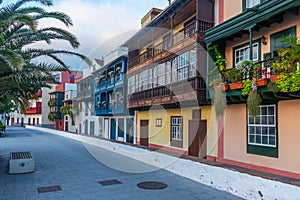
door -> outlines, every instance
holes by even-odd
[[[68,131],[68,121],[66,121],[65,124],[65,131]]]
[[[110,119],[106,118],[104,120],[104,138],[107,138],[108,140],[109,136],[109,120]]]
[[[95,135],[95,122],[94,121],[90,121],[90,135],[93,136]]]
[[[133,130],[134,132],[133,127],[133,120],[135,119],[131,118],[127,118],[126,121],[126,142],[131,143],[133,143],[134,139],[133,141]]]
[[[110,139],[116,140],[117,139],[116,132],[116,119],[115,118],[111,118],[111,124],[110,135]]]
[[[31,118],[28,118],[28,125],[31,125]]]
[[[149,144],[148,142],[149,132],[148,134],[149,128],[148,129],[149,120],[141,120],[140,123],[140,145],[147,146],[147,148]]]
[[[189,147],[188,151],[189,155],[197,157],[204,158],[206,157],[206,135],[207,131],[206,124],[207,123],[206,120],[189,120],[189,134],[188,139],[189,143]]]
[[[122,141],[125,142],[124,125],[126,124],[124,124],[124,120],[123,118],[119,118],[118,121],[118,141]]]
[[[12,118],[11,119],[11,126],[14,126],[14,120],[16,119]]]
[[[35,118],[33,118],[33,122],[32,125],[35,126]]]
[[[23,128],[24,124],[24,118],[21,118],[21,125]]]

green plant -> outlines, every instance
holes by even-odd
[[[208,48],[208,50],[213,52],[214,54],[214,63],[215,67],[208,73],[211,74],[218,72],[216,71],[218,70],[220,72],[224,72],[226,69],[226,60],[224,56],[222,55],[218,49],[218,45],[213,45],[213,46]]]
[[[72,113],[72,109],[73,109],[72,105],[66,105],[68,106],[63,106],[60,108],[60,112],[64,115],[71,115]]]
[[[243,81],[243,84],[242,95],[245,96],[249,94],[252,88],[252,81],[248,79],[247,79]]]
[[[1,120],[0,121],[0,129],[1,131],[5,131],[6,129],[6,124],[5,126]]]
[[[279,92],[279,89],[276,83],[272,82],[270,82],[269,84],[268,82],[267,88],[271,91],[276,93]]]
[[[53,100],[49,100],[48,102],[48,106],[51,107],[52,107],[56,106],[56,102]]]
[[[300,90],[300,71],[293,71],[295,72],[291,72],[289,78],[289,82],[290,86],[289,91],[292,92],[296,92]]]
[[[218,85],[215,91],[215,95],[213,103],[215,109],[216,115],[217,116],[223,115],[224,111],[225,111],[227,106],[226,101],[227,103],[226,99],[226,96],[224,91],[222,91],[221,86],[220,84],[219,87]]]
[[[225,77],[228,81],[232,82],[232,83],[241,81],[242,79],[242,75],[238,69],[236,68],[232,68],[228,70],[225,73]]]
[[[244,60],[240,62],[239,62],[236,68],[237,68],[237,69],[242,76],[243,79],[252,79],[254,73],[256,68],[256,65],[252,62],[254,61],[248,60]]]
[[[248,96],[247,101],[247,107],[250,115],[253,117],[257,116],[259,113],[259,107],[261,103],[262,100],[256,89],[252,90],[251,90]]]
[[[55,113],[50,113],[48,114],[48,118],[50,121],[54,121],[55,119],[55,115],[56,117]]]

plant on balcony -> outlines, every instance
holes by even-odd
[[[99,109],[100,105],[101,107],[101,102],[99,102],[97,104]]]
[[[108,73],[111,78],[114,77],[114,73],[115,72],[112,71],[108,72]]]
[[[106,107],[107,105],[106,101],[102,101],[103,106]]]
[[[259,107],[260,105],[262,100],[256,89],[252,89],[249,94],[247,100],[247,108],[249,112],[249,114],[253,117],[257,116],[259,113]]]
[[[278,78],[279,78],[277,82],[276,80],[276,84],[280,92],[289,93],[287,92],[295,93],[293,92],[298,92],[300,89],[300,71],[298,70],[293,72],[292,72],[288,74],[280,74]]]
[[[252,78],[254,74],[256,69],[256,65],[252,62],[254,61],[248,60],[244,60],[238,63],[236,69],[237,67],[238,72],[240,72],[242,76],[243,79],[252,79]]]
[[[121,72],[121,67],[117,67],[116,70],[117,72]]]
[[[48,114],[48,118],[50,121],[54,121],[55,119],[55,115],[56,117],[55,113],[50,113]]]
[[[56,102],[52,100],[49,100],[48,103],[48,105],[50,108],[56,106]]]
[[[236,68],[232,68],[228,70],[225,73],[225,79],[230,83],[234,83],[242,81],[242,75],[240,71]]]
[[[218,49],[218,45],[213,45],[213,46],[208,48],[208,50],[214,53],[214,63],[215,67],[209,72],[209,74],[220,73],[223,79],[223,76],[226,69],[226,60],[224,56],[222,55]]]
[[[97,84],[98,83],[100,82],[100,78],[97,77],[95,80]]]
[[[63,106],[60,108],[60,112],[64,115],[71,115],[72,113],[72,109],[73,109],[72,105],[65,105],[67,106]]]
[[[215,90],[215,95],[213,103],[215,110],[216,116],[220,116],[223,115],[224,111],[225,111],[227,106],[226,101],[227,103],[226,98],[226,96],[224,91],[222,91],[221,85],[218,85]]]
[[[245,96],[249,94],[252,88],[252,81],[248,79],[247,79],[243,81],[243,84],[242,95]]]
[[[106,80],[106,76],[105,75],[101,75],[100,77],[102,80]]]
[[[120,97],[120,103],[124,103],[124,97]]]

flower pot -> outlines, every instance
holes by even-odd
[[[279,76],[277,75],[273,75],[271,76],[270,77],[270,81],[273,82],[277,82],[275,81],[279,80]]]
[[[221,85],[221,90],[224,91],[228,90],[228,85],[226,84],[221,84],[220,87]],[[214,89],[217,90],[217,87],[219,86],[214,86]]]
[[[267,79],[265,78],[261,79],[259,79],[256,81],[256,85],[257,87],[262,86],[266,86],[267,84]]]
[[[233,83],[229,84],[229,88],[232,90],[238,89],[242,89],[243,87],[243,83],[241,82],[236,82],[238,83]]]

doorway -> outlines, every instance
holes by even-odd
[[[109,120],[110,119],[106,118],[104,120],[104,138],[107,138],[108,140],[109,136]]]
[[[206,158],[206,143],[207,125],[206,126],[207,122],[206,120],[189,120],[189,133],[188,140],[189,144],[188,153],[189,155],[202,158]]]
[[[149,130],[148,126],[149,124],[149,120],[141,120],[140,123],[140,145],[147,146],[148,148],[149,142],[148,140],[149,136]]]

